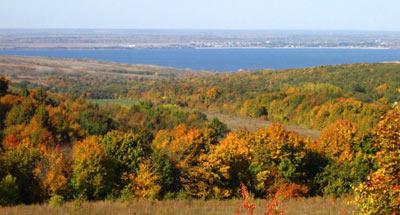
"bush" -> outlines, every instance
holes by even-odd
[[[9,205],[14,205],[18,203],[19,197],[19,189],[18,185],[16,181],[16,178],[9,174],[0,181],[0,205],[6,206]]]
[[[129,201],[133,199],[134,197],[134,196],[130,187],[131,186],[126,186],[120,193],[119,199],[123,201]]]
[[[278,199],[286,200],[294,198],[305,197],[307,197],[309,192],[309,188],[307,186],[303,185],[295,184],[296,183],[292,183],[290,184],[285,184],[279,187],[275,195]]]
[[[49,205],[52,207],[57,207],[61,206],[64,202],[64,197],[59,195],[56,195],[52,196],[49,200]]]

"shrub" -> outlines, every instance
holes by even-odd
[[[288,199],[303,197],[307,197],[309,192],[309,188],[307,186],[293,183],[289,183],[291,184],[284,184],[279,187],[275,194],[275,196],[279,199],[283,200],[283,199],[287,200]]]
[[[5,176],[0,182],[0,205],[6,206],[7,205],[14,205],[18,203],[19,199],[19,189],[18,185],[16,181],[16,178],[9,174],[10,175]]]
[[[57,207],[61,206],[64,202],[64,197],[59,195],[53,195],[49,200],[49,205],[52,207]]]

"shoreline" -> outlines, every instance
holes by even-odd
[[[324,49],[335,49],[342,50],[346,49],[351,50],[400,50],[400,48],[396,48],[380,47],[200,47],[198,48],[193,48],[196,49],[294,49],[292,50],[299,49],[319,49],[323,50]]]
[[[336,50],[334,49],[341,50],[400,50],[400,47],[396,48],[392,47],[349,47],[345,46],[337,47],[129,47],[113,46],[108,47],[72,47],[74,48],[66,47],[20,47],[8,48],[0,47],[0,51],[32,51],[55,50],[64,50],[79,51],[112,50],[163,50],[161,49],[170,50],[186,50],[184,49],[193,50],[230,50],[239,49],[237,50],[252,49],[288,49],[299,50],[303,49],[328,50]]]

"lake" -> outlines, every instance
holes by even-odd
[[[189,68],[197,70],[228,71],[235,71],[241,69],[257,69],[266,68],[275,69],[298,68],[326,65],[357,63],[367,63],[389,61],[400,61],[400,50],[382,49],[330,49],[326,48],[310,49],[287,49],[283,48],[269,49],[259,49],[243,48],[241,49],[137,49],[115,50],[29,50],[0,50],[0,55],[40,56],[45,57],[70,58],[88,58],[103,61],[111,61],[132,64],[149,64],[180,68]]]

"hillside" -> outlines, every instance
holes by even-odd
[[[311,128],[321,129],[339,119],[345,119],[356,123],[365,131],[373,127],[379,119],[395,102],[400,101],[400,64],[355,64],[351,65],[330,66],[302,69],[280,70],[272,70],[218,74],[210,76],[175,80],[164,80],[148,82],[137,87],[135,86],[131,89],[129,95],[134,98],[146,99],[163,103],[173,103],[192,108],[236,115],[262,118],[287,124],[296,124]]]
[[[364,64],[324,67],[296,70],[246,72],[221,74],[185,72],[173,77],[156,78],[111,72],[95,62],[78,69],[79,63],[44,59],[11,58],[3,62],[2,71],[16,78],[37,77],[38,83],[13,83],[4,78],[0,78],[0,205],[33,204],[49,203],[54,206],[69,202],[79,208],[96,207],[96,203],[82,205],[82,201],[91,201],[148,199],[146,200],[187,199],[226,200],[244,197],[243,209],[256,207],[249,195],[259,198],[269,198],[266,211],[287,210],[278,206],[288,204],[288,211],[300,206],[290,203],[289,199],[314,196],[316,201],[333,202],[319,197],[351,198],[354,205],[347,206],[347,211],[372,212],[397,212],[399,195],[400,106],[396,104],[399,94],[399,64]],[[276,122],[302,125],[319,129],[320,135],[309,138],[318,131],[309,133],[289,125],[285,126]],[[309,204],[309,208],[318,208],[318,204]],[[126,77],[131,75],[135,77],[125,82]],[[20,207],[21,213],[30,207]],[[340,199],[334,204],[343,205]],[[12,212],[16,208],[4,208]],[[237,129],[245,126],[252,129]]]
[[[250,71],[231,73],[217,73],[180,70],[150,66],[131,65],[83,60],[74,60],[1,56],[0,61],[0,74],[20,83],[22,87],[36,87],[41,85],[54,92],[64,92],[77,96],[82,96],[93,99],[106,99],[127,98],[150,101],[161,104],[174,104],[187,108],[233,116],[259,118],[270,121],[320,130],[339,119],[349,120],[356,123],[361,130],[366,131],[374,127],[380,118],[395,102],[400,101],[400,64],[393,63],[340,65],[300,69]]]
[[[266,204],[278,211],[281,199],[286,200],[299,197],[332,196],[339,198],[348,195],[357,196],[356,203],[360,210],[371,211],[368,201],[371,194],[380,198],[374,205],[390,212],[397,203],[398,191],[392,187],[398,185],[398,155],[400,121],[400,110],[398,106],[385,113],[371,132],[361,132],[353,121],[339,120],[323,129],[318,139],[314,140],[286,130],[281,124],[271,124],[267,127],[252,131],[241,130],[231,131],[217,119],[208,120],[205,114],[170,104],[156,104],[149,102],[137,101],[129,106],[113,105],[96,105],[83,99],[75,99],[64,95],[47,92],[40,88],[29,90],[15,86],[9,89],[9,81],[0,78],[0,121],[2,138],[0,150],[0,205],[30,204],[47,202],[55,206],[69,200],[80,209],[83,201],[149,199],[231,199],[243,196],[246,205],[253,205],[249,201],[249,191],[257,198],[273,198]],[[299,205],[290,203],[291,211]],[[346,206],[349,212],[354,210],[353,206]],[[308,206],[320,210],[316,204]],[[83,207],[93,207],[97,204],[90,204]],[[327,200],[315,198],[321,203]],[[228,203],[226,210],[232,210]],[[21,213],[27,208],[20,207]],[[14,207],[5,210],[15,211]],[[341,204],[339,199],[335,204]]]
[[[13,81],[21,83],[23,86],[34,87],[41,85],[56,92],[67,92],[77,96],[82,95],[86,95],[91,97],[110,98],[116,95],[124,94],[124,93],[134,81],[145,79],[154,79],[179,78],[208,75],[206,72],[198,72],[147,65],[131,65],[108,62],[102,62],[86,59],[82,60],[30,57],[4,56],[0,56],[0,74],[5,76]]]

